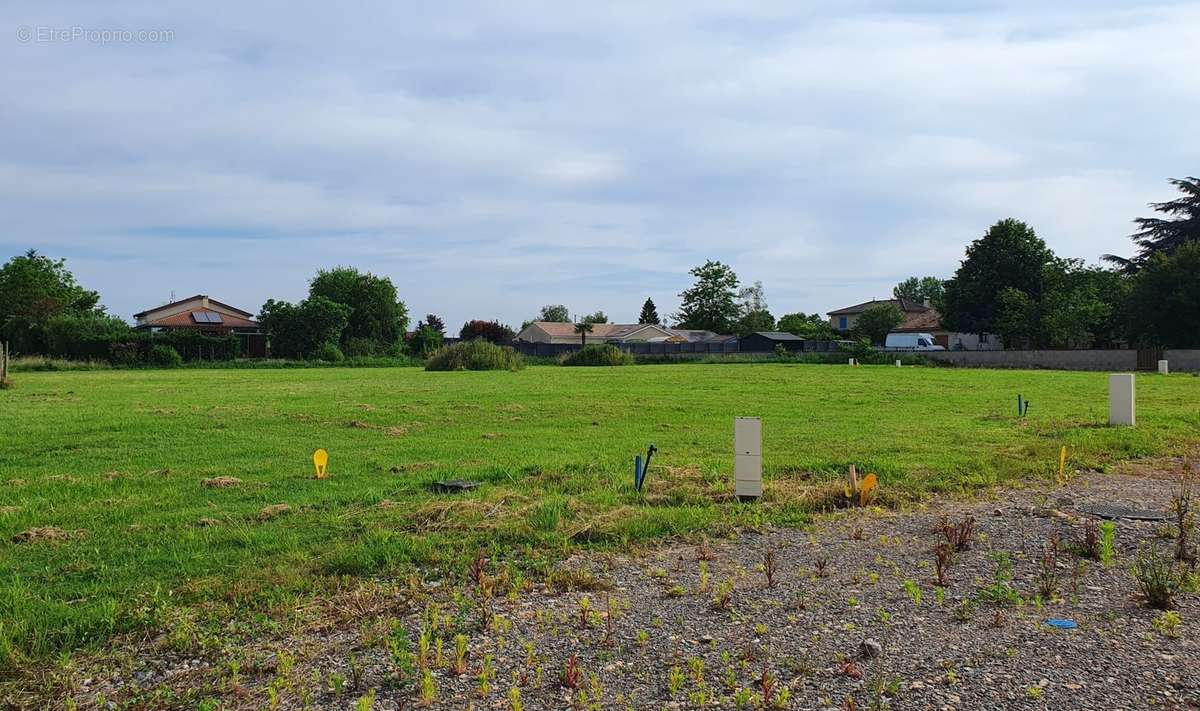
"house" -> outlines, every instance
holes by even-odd
[[[804,350],[805,339],[789,332],[755,332],[739,338],[739,349],[743,352],[773,352],[780,346],[789,351],[800,351]]]
[[[222,336],[233,335],[239,338],[241,345],[241,354],[246,357],[266,357],[266,339],[259,324],[253,320],[253,314],[213,299],[206,295],[201,294],[134,314],[136,329],[158,333],[174,331],[190,331],[212,336]]]
[[[700,343],[714,341],[727,338],[709,331],[671,329],[664,326],[652,324],[594,324],[591,332],[586,334],[586,341],[599,343],[678,342]],[[573,323],[536,321],[526,326],[516,337],[517,341],[532,343],[567,344],[578,344],[583,340]]]
[[[839,333],[846,334],[854,329],[858,316],[872,306],[890,304],[897,306],[904,315],[904,320],[892,331],[902,333],[928,333],[934,336],[934,341],[948,350],[999,350],[1003,348],[1003,344],[997,336],[990,334],[970,334],[951,331],[942,327],[940,313],[929,304],[901,298],[884,300],[874,300],[828,312],[831,327]]]

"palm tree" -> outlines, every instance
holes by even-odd
[[[575,324],[575,333],[580,334],[581,336],[581,345],[586,347],[586,336],[593,331],[593,324],[586,322]]]
[[[1173,179],[1169,181],[1185,196],[1172,201],[1148,204],[1153,210],[1173,217],[1173,219],[1149,218],[1138,218],[1134,221],[1141,229],[1130,237],[1139,246],[1139,253],[1129,259],[1113,255],[1102,255],[1104,260],[1114,264],[1127,273],[1134,273],[1146,264],[1152,255],[1160,253],[1170,255],[1186,243],[1200,241],[1200,179],[1190,177],[1183,179]]]

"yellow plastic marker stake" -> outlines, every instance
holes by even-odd
[[[313,455],[313,461],[316,472],[315,478],[320,479],[326,478],[326,467],[328,459],[328,452],[324,449],[317,449]]]
[[[860,507],[865,507],[869,501],[873,492],[877,485],[877,476],[873,473],[869,473],[864,479],[861,484],[859,492],[859,501]]]
[[[1062,446],[1060,453],[1060,464],[1058,474],[1058,482],[1060,486],[1066,484],[1068,480],[1066,476],[1065,468],[1068,450],[1066,446]]]

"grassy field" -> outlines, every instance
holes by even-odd
[[[608,545],[765,522],[795,524],[826,501],[832,484],[851,462],[880,476],[885,501],[1053,475],[1060,445],[1070,446],[1072,467],[1100,467],[1117,459],[1178,452],[1195,445],[1200,427],[1200,378],[1149,375],[1138,378],[1139,427],[1108,428],[1105,374],[763,364],[646,366],[606,369],[535,367],[520,372],[432,373],[409,368],[258,371],[128,371],[19,374],[14,390],[0,391],[0,658],[4,665],[101,642],[124,630],[164,624],[170,610],[252,612],[363,576],[438,575],[484,545],[519,558],[535,571],[575,545]],[[732,416],[763,416],[766,499],[757,506],[731,501]],[[632,491],[632,459],[652,441],[660,448],[643,497]],[[470,494],[451,496],[430,492],[430,481],[470,477],[486,484]],[[63,529],[66,540],[9,543],[15,535],[37,526]],[[314,480],[309,458],[316,447],[329,449],[331,479]],[[222,475],[243,480],[227,488],[206,488],[201,481]],[[1027,418],[1015,417],[1018,392],[1033,402]],[[291,510],[268,517],[262,510],[283,503]]]

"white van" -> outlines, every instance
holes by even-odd
[[[924,351],[941,351],[946,350],[943,346],[936,344],[932,335],[927,333],[890,333],[886,335],[885,349]]]

